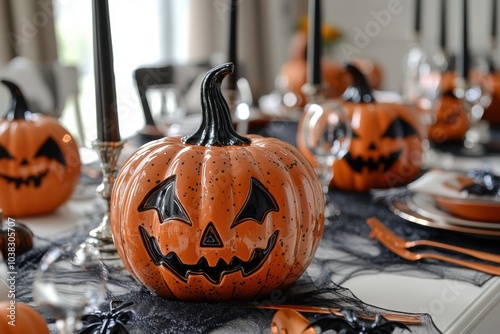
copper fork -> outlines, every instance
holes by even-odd
[[[378,230],[382,232],[386,237],[390,239],[398,246],[404,248],[410,248],[418,246],[426,246],[444,249],[468,255],[479,259],[488,261],[493,262],[500,263],[500,255],[489,253],[471,249],[428,240],[416,240],[410,241],[403,239],[397,235],[389,229],[381,222],[375,217],[369,217],[366,221],[372,230]]]
[[[500,266],[497,266],[457,259],[452,257],[445,256],[432,253],[422,253],[412,252],[405,248],[399,246],[395,244],[391,238],[386,236],[381,230],[373,230],[372,235],[375,238],[380,242],[387,248],[396,254],[405,259],[411,261],[416,261],[424,259],[433,259],[437,260],[451,263],[468,268],[478,271],[484,272],[496,276],[500,276]]]

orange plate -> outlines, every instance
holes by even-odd
[[[443,209],[454,215],[467,219],[479,221],[496,223],[500,223],[500,202],[492,201],[486,201],[472,200],[469,198],[454,198],[439,196],[433,196],[434,199],[437,205]]]

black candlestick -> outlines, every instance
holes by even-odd
[[[309,7],[308,9],[309,13],[308,52],[308,81],[309,85],[314,86],[321,85],[322,81],[321,68],[322,43],[321,28],[322,21],[321,16],[321,0],[309,0]]]
[[[229,31],[228,54],[228,59],[227,61],[234,64],[234,70],[232,74],[228,79],[228,90],[236,90],[237,74],[237,28],[238,24],[237,17],[238,9],[237,11],[238,0],[231,0],[230,8]]]
[[[416,0],[415,3],[416,8],[415,9],[415,15],[414,28],[414,32],[416,36],[419,36],[421,31],[421,19],[422,5],[421,0]]]
[[[492,49],[495,49],[496,45],[497,32],[498,28],[497,17],[497,13],[498,1],[496,0],[492,0],[492,12],[491,31],[491,35]]]
[[[97,130],[98,140],[105,142],[120,142],[120,137],[116,98],[115,82],[113,64],[113,56],[109,13],[108,0],[92,0],[93,10],[93,25],[94,47],[94,64],[95,80],[96,102]]]
[[[462,0],[462,35],[461,52],[459,53],[457,66],[458,72],[458,76],[464,80],[466,84],[467,83],[469,75],[470,61],[469,57],[468,36],[468,29],[467,6],[467,0]]]
[[[447,46],[447,0],[441,0],[440,17],[440,40],[439,44],[442,50],[446,52]]]

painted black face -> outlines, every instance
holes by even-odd
[[[344,156],[344,159],[355,172],[361,173],[364,167],[370,171],[388,171],[400,157],[402,150],[397,150],[386,156],[382,156],[377,159],[370,157],[365,160],[362,156],[354,157],[350,151]],[[418,135],[415,129],[403,119],[396,118],[389,126],[382,136],[382,138],[389,138],[393,139],[404,138],[411,136]],[[368,148],[369,151],[378,150],[376,143],[372,142]],[[353,129],[353,138],[360,138],[360,137]]]
[[[229,262],[219,259],[215,266],[210,266],[206,258],[202,256],[196,264],[185,264],[174,251],[170,251],[167,255],[163,255],[155,237],[150,235],[143,226],[138,227],[145,247],[151,259],[156,266],[164,266],[186,283],[190,275],[203,275],[214,284],[220,284],[223,276],[227,274],[240,271],[244,278],[257,271],[265,262],[276,243],[279,231],[274,231],[267,243],[266,248],[262,249],[257,248],[253,250],[249,260],[245,261],[234,255]],[[154,209],[157,213],[160,224],[164,224],[172,220],[181,221],[192,227],[192,223],[175,193],[175,175],[160,183],[152,189],[137,209],[141,212]],[[231,229],[246,221],[250,220],[261,225],[269,212],[280,210],[275,200],[265,187],[257,180],[251,177],[251,185],[246,201],[234,220],[230,225]],[[200,248],[223,248],[224,244],[213,222],[209,222],[202,235],[200,242]]]
[[[36,158],[46,157],[49,161],[54,160],[64,167],[66,167],[66,163],[62,152],[59,147],[53,139],[50,136],[42,145],[34,156]],[[31,175],[24,177],[15,177],[0,173],[0,177],[7,181],[9,183],[13,183],[18,190],[23,185],[29,186],[31,185],[35,188],[40,187],[42,180],[49,174],[49,169],[48,168],[35,175]],[[7,160],[14,160],[14,158],[7,150],[7,149],[0,145],[0,160],[4,159]],[[20,161],[20,167],[29,165],[28,160],[25,158]]]

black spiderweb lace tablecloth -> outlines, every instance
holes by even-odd
[[[243,303],[206,304],[200,303],[186,303],[164,300],[150,293],[134,281],[127,272],[110,269],[108,300],[130,301],[134,303],[130,308],[135,313],[127,328],[133,333],[270,333],[270,321],[275,311],[258,309],[254,307],[263,304],[294,304],[346,308],[370,315],[387,312],[399,313],[395,310],[385,310],[364,303],[358,299],[348,290],[341,286],[348,278],[376,271],[385,272],[396,272],[401,274],[425,277],[457,279],[480,285],[489,279],[489,275],[440,263],[425,262],[413,263],[406,262],[383,248],[377,241],[369,238],[369,228],[363,221],[370,216],[376,216],[397,233],[407,237],[444,238],[454,242],[470,242],[470,239],[465,240],[463,235],[444,235],[440,232],[408,223],[392,214],[384,205],[374,203],[368,194],[352,194],[334,192],[332,197],[342,210],[342,215],[326,225],[322,243],[313,262],[306,273],[287,291],[276,291],[265,300]],[[32,304],[31,287],[34,272],[42,255],[52,244],[68,242],[78,243],[84,240],[89,230],[100,221],[101,215],[94,213],[81,217],[82,221],[77,230],[67,237],[50,240],[35,239],[36,248],[18,258],[17,300]],[[412,333],[440,333],[429,315],[421,314],[422,325],[411,326]],[[492,251],[495,242],[481,240],[476,246]],[[100,306],[103,311],[108,311],[108,302]],[[314,315],[308,314],[309,320],[313,319]]]

